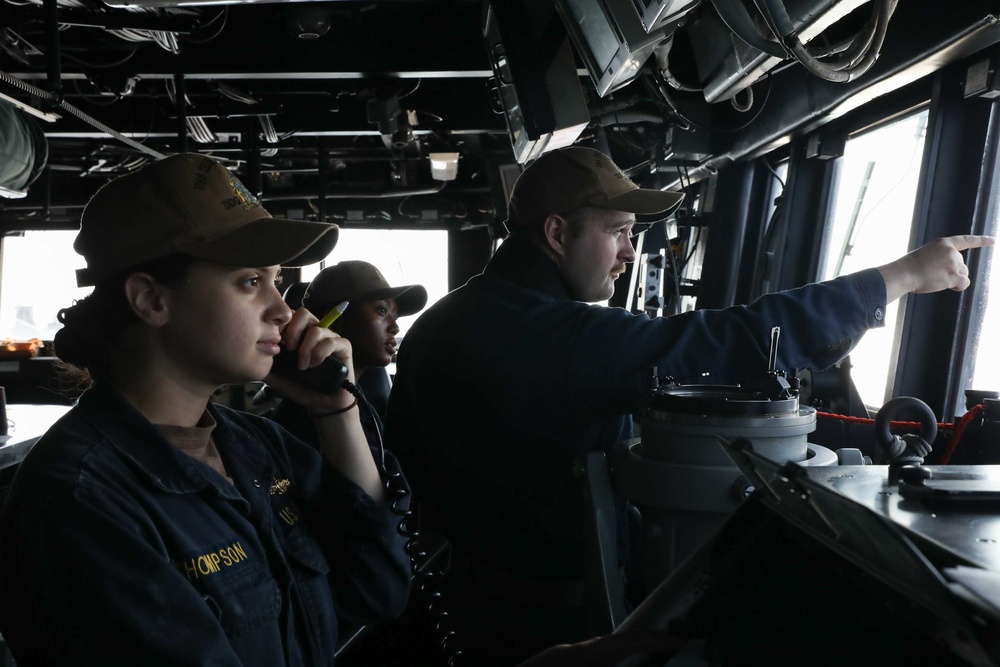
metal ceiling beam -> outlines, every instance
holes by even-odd
[[[737,132],[717,131],[721,127],[741,125],[741,116],[716,105],[713,109],[713,157],[690,169],[690,178],[700,180],[738,160],[751,159],[789,143],[793,137],[802,136],[877,98],[899,89],[978,51],[1000,42],[1000,18],[994,1],[972,0],[944,5],[937,0],[908,0],[892,17],[880,57],[868,74],[848,83],[832,83],[816,77],[796,63],[756,84],[758,98],[763,99],[761,112]]]

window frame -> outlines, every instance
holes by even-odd
[[[832,165],[838,143],[926,107],[929,113],[908,248],[913,249],[941,236],[994,233],[991,224],[998,218],[997,180],[1000,176],[1000,100],[964,99],[960,83],[970,62],[965,61],[949,66],[828,122],[821,121],[763,156],[773,165],[788,158],[785,192],[788,229],[780,246],[771,291],[790,289],[821,279],[821,260],[829,243],[833,186],[836,172]],[[990,262],[981,260],[979,252],[966,253],[973,285],[962,293],[950,291],[904,299],[894,333],[893,352],[885,400],[902,395],[920,398],[945,422],[964,415],[964,392],[971,380],[978,332],[983,317],[976,306],[984,289]],[[967,150],[967,146],[984,146],[989,155]],[[758,238],[754,257],[764,250]],[[834,147],[825,155],[817,148]]]

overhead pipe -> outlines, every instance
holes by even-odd
[[[411,196],[435,194],[441,192],[445,185],[445,181],[433,186],[416,188],[398,188],[378,190],[350,190],[326,191],[323,196],[330,199],[381,199],[398,198]],[[294,191],[285,191],[264,194],[261,198],[262,201],[284,201],[300,199],[313,199],[321,196],[315,189],[298,189]]]
[[[320,221],[326,221],[327,217],[327,208],[326,204],[327,196],[326,190],[328,169],[326,147],[323,138],[319,136],[318,141],[318,195],[319,199],[318,204],[318,217]]]
[[[335,199],[385,199],[438,193],[445,187],[443,181],[440,185],[424,188],[396,189],[385,191],[377,189],[349,190],[339,190],[332,193],[326,192],[325,197]],[[299,199],[313,199],[318,197],[316,189],[298,188],[293,191],[285,189],[275,193],[266,193],[259,198],[263,201],[287,201]],[[57,200],[47,199],[47,204],[52,211],[65,209],[69,210],[84,209],[87,200],[81,200],[76,197],[67,197],[66,193],[58,193],[66,198]],[[7,213],[32,212],[38,210],[38,205],[20,200],[5,201],[0,214],[0,224],[2,224]],[[488,187],[472,187],[474,188],[450,189],[449,194],[457,196],[478,195],[490,194]],[[249,188],[250,177],[243,182]]]
[[[247,122],[248,127],[247,136],[247,140],[245,148],[247,176],[245,185],[251,188],[252,194],[260,199],[263,193],[262,170],[262,163],[259,145],[259,138],[257,132],[257,121],[256,117],[248,117]]]
[[[138,151],[161,160],[165,155],[129,138],[90,116],[64,100],[61,94],[57,95],[22,81],[6,71],[0,70],[0,80],[22,91],[47,103],[71,113],[82,121]],[[34,110],[27,112],[46,121],[54,121],[60,116],[50,113],[38,112]],[[19,108],[26,111],[30,107],[9,96],[4,97]]]
[[[61,53],[57,0],[44,0],[45,27],[47,46],[47,70],[49,91],[53,96],[53,101],[57,104],[62,101],[62,90],[60,57]]]
[[[174,76],[175,88],[175,102],[177,117],[177,125],[178,143],[180,152],[185,153],[189,152],[189,147],[187,127],[187,104],[185,80],[183,73],[176,73]]]

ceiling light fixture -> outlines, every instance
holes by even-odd
[[[432,179],[440,181],[454,181],[457,177],[459,154],[458,152],[436,152],[429,155],[431,166],[431,173]]]

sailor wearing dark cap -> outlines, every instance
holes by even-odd
[[[299,266],[324,259],[337,240],[337,227],[325,223],[274,219],[223,164],[203,154],[178,154],[144,166],[101,187],[85,207],[75,249],[87,259],[79,284],[95,286],[91,295],[60,311],[54,351],[86,388],[70,411],[35,443],[22,462],[0,517],[0,632],[18,664],[300,666],[333,665],[341,618],[357,624],[396,617],[405,609],[410,587],[410,561],[397,526],[407,503],[405,482],[395,484],[403,493],[390,499],[384,485],[401,474],[391,455],[372,457],[349,390],[321,393],[283,378],[272,378],[286,395],[303,405],[317,425],[320,452],[270,421],[220,405],[212,399],[219,386],[268,378],[281,345],[294,350],[303,369],[337,356],[354,379],[351,346],[306,309],[290,310],[277,287],[281,265]]]
[[[370,445],[378,450],[382,445],[382,420],[389,391],[390,380],[385,370],[396,358],[399,345],[399,318],[416,314],[426,306],[428,293],[422,284],[391,286],[378,268],[370,263],[358,260],[345,260],[323,269],[312,279],[302,296],[302,305],[312,312],[320,314],[335,310],[340,313],[330,326],[336,332],[351,343],[355,372],[358,378],[359,398],[362,402],[361,421]],[[307,442],[317,444],[316,428],[303,408],[294,402],[281,401],[271,417]]]
[[[455,633],[452,643],[475,665],[510,665],[547,645],[583,640],[599,626],[586,613],[584,583],[586,530],[582,462],[591,451],[611,456],[616,446],[633,437],[631,416],[648,400],[650,376],[697,377],[707,373],[716,384],[755,381],[767,371],[772,327],[782,327],[777,368],[826,368],[844,357],[868,329],[882,326],[886,304],[908,292],[966,288],[969,282],[960,250],[993,243],[987,236],[941,239],[883,267],[761,298],[752,305],[659,318],[591,304],[608,299],[636,254],[630,238],[638,214],[667,215],[683,201],[680,193],[641,188],[599,150],[575,146],[542,154],[523,171],[512,189],[506,224],[509,234],[482,272],[422,313],[406,334],[387,410],[386,443],[400,458],[419,503],[433,506],[441,517],[441,529],[452,545],[451,566],[441,594]],[[618,565],[625,564],[630,547],[623,499],[617,498]]]

